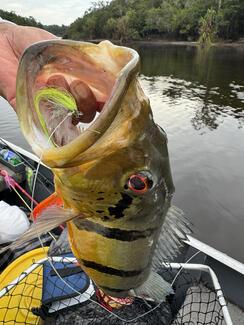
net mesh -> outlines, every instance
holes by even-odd
[[[123,324],[171,324],[175,325],[182,324],[186,325],[201,324],[209,325],[214,324],[225,324],[221,305],[218,299],[216,291],[209,288],[210,279],[206,282],[201,282],[201,271],[192,271],[181,269],[174,284],[175,294],[169,297],[167,301],[158,305],[152,302],[146,301],[136,298],[133,304],[109,311],[101,306],[98,302],[96,294],[96,289],[88,278],[87,285],[83,286],[86,291],[78,296],[79,284],[76,278],[70,280],[66,275],[67,268],[78,266],[65,257],[59,257],[58,271],[59,277],[51,267],[52,285],[42,287],[45,281],[43,263],[32,260],[32,270],[28,269],[20,272],[17,278],[12,278],[10,273],[3,279],[3,272],[0,276],[1,277],[0,304],[0,324],[102,324],[114,324],[118,325]],[[159,273],[167,281],[172,282],[179,270],[174,268],[167,264],[160,269]],[[56,268],[55,264],[52,259],[52,265]],[[49,302],[47,296],[52,298]],[[43,291],[45,288],[45,298]],[[75,293],[71,288],[75,289]]]

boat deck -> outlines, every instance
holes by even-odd
[[[235,305],[231,303],[229,303],[227,304],[228,308],[232,321],[234,325],[243,325],[244,323],[244,311],[240,309],[240,308]]]

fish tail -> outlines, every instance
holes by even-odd
[[[130,290],[130,294],[133,296],[141,298],[148,300],[152,300],[158,303],[166,301],[166,297],[170,295],[170,294],[174,294],[174,291],[169,283],[162,278],[159,274],[155,272],[151,272],[149,275],[148,279],[140,286],[133,290]]]

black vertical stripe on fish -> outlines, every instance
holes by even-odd
[[[117,269],[99,264],[95,262],[82,259],[78,260],[86,267],[97,271],[102,273],[111,275],[115,276],[124,277],[131,277],[140,275],[147,267],[140,270],[131,270],[129,271],[125,270]]]
[[[122,197],[122,199],[117,202],[114,207],[109,207],[108,209],[110,216],[115,216],[116,220],[117,219],[124,217],[124,210],[128,208],[132,203],[133,202],[133,198],[129,195],[125,193],[120,193]]]
[[[142,231],[134,230],[125,230],[117,228],[113,228],[105,227],[103,225],[89,221],[90,220],[81,220],[81,222],[77,219],[73,221],[79,230],[84,230],[89,232],[93,232],[107,238],[114,239],[127,242],[130,242],[149,237],[154,234],[155,228],[150,228]]]

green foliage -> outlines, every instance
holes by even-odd
[[[208,10],[205,16],[200,18],[199,23],[199,32],[200,36],[198,41],[201,48],[207,48],[211,46],[214,41],[217,31],[217,15],[216,11],[212,9],[208,9]]]
[[[47,26],[43,26],[32,17],[22,17],[17,15],[13,12],[5,12],[0,9],[0,16],[21,25],[29,25],[44,28],[57,35],[76,40],[95,39],[112,39],[124,42],[129,40],[148,39],[155,39],[196,40],[200,39],[201,44],[205,42],[209,43],[213,42],[215,38],[224,39],[237,39],[244,36],[244,0],[114,0],[110,1],[102,1],[94,2],[91,7],[85,12],[84,16],[77,19],[67,28],[64,25],[60,26],[55,25]]]
[[[113,39],[116,38],[116,34],[117,20],[113,18],[109,18],[108,21],[107,20],[104,30],[105,28],[105,33],[109,36],[107,37]]]
[[[15,23],[19,25],[26,26],[31,26],[36,27],[43,28],[43,25],[39,22],[36,21],[32,16],[28,17],[23,17],[19,15],[15,14],[15,12],[11,11],[5,11],[0,9],[0,17],[7,20]]]
[[[221,2],[221,6],[218,13],[218,33],[219,37],[226,39],[238,39],[239,37],[244,35],[244,1],[242,0],[223,0],[219,2]]]
[[[114,0],[109,3],[102,2],[94,3],[92,7],[88,10],[83,17],[76,20],[69,28],[67,32],[67,37],[75,39],[107,38],[120,40],[121,42],[133,39],[154,38],[167,38],[185,40],[194,40],[198,39],[199,20],[206,15],[208,10],[212,7],[216,11],[219,5],[219,1],[238,1],[236,0],[140,0]],[[219,27],[225,28],[226,18],[220,19]]]
[[[148,34],[154,34],[152,33],[159,34],[169,34],[174,30],[173,27],[173,21],[174,13],[168,5],[169,4],[165,3],[159,8],[152,8],[148,11],[145,24],[144,31]]]
[[[19,15],[12,11],[5,11],[0,9],[0,16],[1,18],[12,22],[22,26],[30,26],[44,29],[54,34],[54,35],[62,37],[66,32],[68,27],[63,25],[62,26],[54,25],[44,25],[37,21],[32,16],[28,17],[23,17]]]
[[[61,36],[60,37],[64,36],[67,30],[68,26],[62,25],[60,26],[55,24],[53,25],[44,25],[43,28],[51,33],[52,33],[57,36]]]

